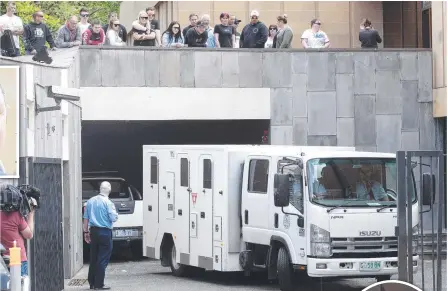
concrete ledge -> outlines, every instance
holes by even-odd
[[[235,48],[195,48],[191,47],[175,48],[146,47],[132,46],[118,47],[114,46],[80,46],[80,49],[101,50],[145,50],[143,51],[152,50],[162,51],[166,50],[169,51],[175,50],[198,51],[229,51],[234,52],[238,51],[245,52],[309,52],[313,53],[326,52],[367,52],[371,51],[386,52],[412,52],[427,51],[432,52],[432,50],[427,48],[391,48],[373,49],[351,48],[339,48],[317,49],[305,49],[301,48],[283,49],[257,49]]]

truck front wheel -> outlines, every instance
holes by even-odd
[[[171,244],[171,249],[168,255],[169,255],[170,266],[172,273],[176,276],[183,276],[185,275],[187,266],[180,264],[176,262],[176,256],[177,256],[176,252],[176,248],[174,243]]]
[[[277,266],[278,278],[279,283],[281,291],[292,291],[294,290],[293,271],[290,261],[290,260],[288,252],[285,247],[281,247],[278,252]]]

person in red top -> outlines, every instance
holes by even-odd
[[[102,29],[100,21],[96,20],[94,21],[93,21],[91,26],[84,32],[82,36],[83,44],[86,45],[100,45],[104,44],[105,38],[105,34],[103,29]]]
[[[16,241],[17,247],[21,248],[21,275],[24,276],[28,275],[28,266],[25,245],[25,239],[32,239],[33,235],[34,225],[34,209],[32,206],[32,209],[28,216],[28,221],[21,215],[19,211],[8,212],[0,211],[1,231],[0,235],[1,243],[6,249],[5,255],[9,255],[9,249],[14,246],[14,241]],[[35,201],[36,200],[32,201],[36,204]]]

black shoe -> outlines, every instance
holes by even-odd
[[[92,286],[91,284],[90,289],[93,290],[94,288],[93,284]]]
[[[95,290],[109,290],[112,288],[107,286],[103,286],[101,287],[95,287],[94,291]]]

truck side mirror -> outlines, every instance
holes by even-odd
[[[427,173],[423,173],[422,178],[422,205],[429,206],[433,205],[432,204],[435,200],[435,175],[433,174]]]
[[[277,207],[285,207],[289,205],[290,185],[289,175],[281,174],[275,174],[274,179],[274,187],[276,191],[275,190],[274,197],[274,205]]]

